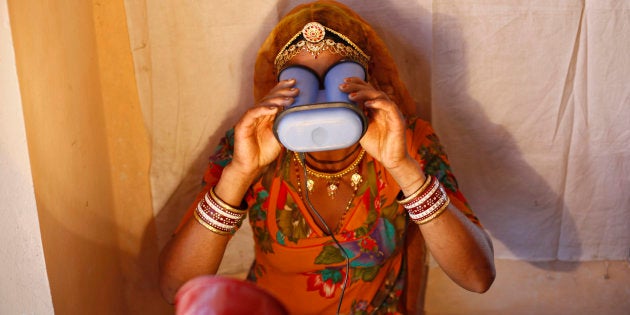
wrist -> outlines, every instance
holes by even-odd
[[[387,168],[387,170],[392,176],[396,181],[405,195],[409,195],[416,191],[425,181],[426,177],[420,164],[414,159],[407,155],[407,158],[400,163],[399,163],[394,167]]]
[[[245,163],[239,163],[233,160],[224,167],[222,174],[222,179],[224,175],[232,180],[235,180],[239,182],[243,181],[248,182],[248,185],[252,183],[262,172],[262,169],[258,169],[242,165]]]
[[[230,162],[224,169],[219,180],[214,188],[214,192],[223,200],[227,203],[233,205],[239,205],[241,202],[243,197],[251,185],[257,177],[257,172],[245,172],[235,167]]]

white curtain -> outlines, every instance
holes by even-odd
[[[369,21],[388,44],[417,103],[418,113],[433,123],[446,149],[462,190],[494,240],[497,258],[536,260],[582,260],[625,259],[630,253],[630,54],[630,0],[552,0],[408,1],[343,1]],[[244,110],[253,105],[252,72],[257,49],[279,18],[300,1],[207,1],[176,2],[126,0],[137,82],[146,122],[152,138],[152,190],[160,243],[164,244],[198,189],[207,159],[225,130],[233,125]],[[252,252],[247,226],[236,237],[226,258],[229,271],[247,268]]]

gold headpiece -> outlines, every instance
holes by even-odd
[[[370,57],[364,53],[361,49],[345,36],[317,22],[310,22],[305,25],[303,29],[292,37],[284,47],[280,50],[275,59],[274,63],[277,74],[287,62],[302,50],[307,51],[316,57],[322,52],[327,50],[333,53],[341,55],[362,65],[367,70]],[[336,42],[330,38],[326,38],[326,31],[330,32],[340,39],[344,43]]]

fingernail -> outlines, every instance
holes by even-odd
[[[353,92],[349,94],[349,98],[355,98],[357,95],[357,93],[355,92]]]
[[[340,89],[344,89],[348,88],[348,84],[343,83],[345,84],[340,84]]]
[[[344,81],[345,82],[349,83],[350,81],[351,83],[351,78],[347,77],[349,78],[345,78]]]

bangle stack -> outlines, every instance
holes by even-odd
[[[402,191],[398,194],[397,202],[403,206],[408,212],[412,220],[419,225],[425,224],[435,219],[445,211],[450,202],[450,200],[444,189],[437,179],[433,175],[428,175],[426,180],[419,189],[408,197],[404,198]]]
[[[239,208],[234,208],[220,199],[214,192],[214,187],[212,187],[205,195],[198,204],[194,214],[195,219],[206,228],[215,233],[222,235],[233,234],[239,227],[247,211],[247,203],[243,200]]]

